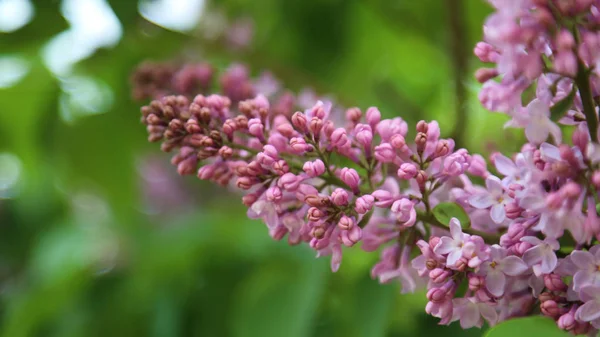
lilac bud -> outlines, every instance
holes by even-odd
[[[293,136],[295,132],[293,127],[291,124],[287,123],[284,123],[277,126],[277,131],[284,136],[288,138],[292,137]]]
[[[390,137],[390,144],[391,144],[393,148],[400,150],[404,150],[407,146],[406,142],[405,137],[399,134],[396,134]]]
[[[348,147],[350,146],[350,142],[348,138],[347,137],[346,130],[343,128],[338,128],[333,131],[330,138],[331,142],[331,144],[334,146],[341,149],[342,148]]]
[[[553,274],[548,274],[544,275],[544,284],[548,290],[553,291],[562,292],[567,290],[567,286],[562,280],[560,276],[552,273]]]
[[[318,193],[317,189],[313,186],[308,184],[301,184],[296,192],[296,196],[297,200],[304,202],[307,197],[313,195],[315,196],[319,194]]]
[[[346,119],[353,124],[355,124],[359,122],[362,116],[362,113],[360,109],[356,107],[352,107],[352,108],[347,109],[345,115],[346,115]]]
[[[338,206],[344,206],[348,204],[348,202],[349,196],[347,191],[341,188],[336,188],[332,193],[330,198],[333,203],[334,204]]]
[[[554,65],[553,63],[554,68],[557,73],[572,77],[576,75],[578,69],[577,56],[571,51],[565,50],[557,52],[554,58]]]
[[[310,207],[307,212],[308,216],[307,216],[309,221],[315,221],[313,222],[319,221],[323,216],[324,218],[325,214],[323,211],[316,207]]]
[[[341,169],[340,174],[340,179],[349,187],[354,191],[358,191],[358,187],[360,183],[360,179],[358,174],[357,171],[351,168],[350,168],[345,167]]]
[[[424,133],[426,134],[428,132],[428,128],[429,126],[427,122],[423,120],[421,120],[416,124],[416,128],[417,132]]]
[[[279,240],[283,239],[288,232],[288,230],[285,226],[281,225],[277,225],[275,228],[269,231],[270,236],[275,240],[279,241]]]
[[[372,193],[372,195],[376,200],[375,204],[377,207],[384,208],[390,207],[396,199],[395,199],[393,194],[390,192],[386,190],[377,190]]]
[[[573,145],[577,146],[582,153],[586,153],[586,150],[588,146],[589,141],[589,137],[587,131],[587,130],[580,129],[576,129],[573,133],[572,137],[572,141]]]
[[[499,55],[491,45],[487,43],[483,42],[478,42],[474,50],[474,54],[483,62],[490,63],[495,63],[498,59]]]
[[[323,120],[317,117],[312,117],[312,118],[309,124],[309,131],[314,135],[319,135],[323,127]]]
[[[426,295],[428,300],[434,303],[441,303],[447,301],[448,291],[443,287],[440,288],[432,288],[428,291]]]
[[[575,317],[574,317],[573,313],[569,312],[559,317],[557,324],[559,328],[568,331],[570,331],[574,329],[576,325]]]
[[[417,174],[418,173],[418,169],[414,164],[410,163],[405,163],[401,164],[397,172],[397,174],[400,179],[407,180],[414,178]]]
[[[318,159],[313,162],[306,162],[303,166],[303,171],[310,177],[316,177],[322,175],[325,171],[326,169],[324,164],[322,160]]]
[[[351,229],[342,231],[340,235],[342,242],[345,246],[350,247],[357,243],[362,237],[362,229],[358,226],[352,226],[352,228]]]
[[[326,120],[323,127],[323,132],[328,139],[330,139],[335,129],[335,124],[330,120]]]
[[[387,143],[383,143],[375,147],[375,158],[380,162],[387,163],[391,163],[395,160],[396,156],[395,150],[392,148],[391,144]]]
[[[371,146],[371,143],[373,138],[373,134],[370,126],[365,124],[357,124],[354,131],[356,139],[362,146],[366,148]]]
[[[284,175],[284,174],[289,172],[289,166],[285,160],[279,160],[274,163],[273,162],[272,168],[274,172],[278,175]]]
[[[494,78],[499,75],[499,72],[494,68],[479,68],[475,73],[475,78],[479,83],[483,83],[488,81],[489,80]]]
[[[404,227],[410,227],[414,225],[416,221],[416,211],[414,207],[414,203],[408,199],[404,198],[396,201],[392,204],[391,211],[397,213],[396,217],[399,222],[401,222]]]
[[[494,300],[493,295],[488,292],[483,286],[482,288],[475,292],[475,296],[479,302],[491,302]]]
[[[292,117],[292,123],[293,125],[299,132],[306,133],[308,129],[307,128],[307,119],[305,115],[301,112],[296,112]]]
[[[298,137],[294,137],[290,139],[290,143],[289,144],[294,154],[302,155],[303,154],[311,148],[306,142],[304,138]]]
[[[542,313],[545,315],[556,319],[562,312],[563,311],[554,300],[548,300],[543,302],[542,302],[540,306]]]
[[[572,181],[567,183],[558,191],[566,198],[571,199],[576,199],[581,195],[582,191],[582,189],[580,185]]]
[[[202,180],[206,180],[211,179],[215,171],[216,167],[213,165],[207,165],[200,167],[197,173],[198,178]]]
[[[509,203],[504,206],[507,218],[512,219],[516,219],[521,216],[522,209],[516,202],[512,202],[510,203]]]
[[[355,204],[355,211],[360,214],[365,214],[371,210],[373,206],[375,200],[373,196],[368,194],[360,197],[356,199]]]
[[[485,178],[488,174],[486,161],[485,160],[481,155],[477,154],[476,154],[471,157],[471,162],[468,169],[468,173],[473,175]]]
[[[246,190],[250,189],[254,184],[254,180],[252,178],[248,177],[239,177],[236,182],[236,186],[241,189]]]
[[[227,146],[224,146],[219,149],[218,154],[220,156],[224,159],[226,159],[230,158],[233,154],[233,149]]]
[[[438,284],[446,282],[448,279],[452,274],[452,272],[448,270],[441,268],[435,268],[429,272],[429,277],[431,281]]]
[[[245,206],[250,207],[258,200],[259,197],[260,196],[255,193],[250,193],[243,196],[242,201]]]
[[[340,219],[338,223],[338,227],[343,230],[349,230],[354,227],[355,223],[353,219],[345,215],[343,215]]]
[[[265,193],[267,200],[272,201],[277,201],[281,200],[283,194],[280,188],[276,186],[271,186],[273,187],[268,188]]]
[[[592,183],[597,189],[600,188],[600,171],[594,171],[594,172],[591,179]]]
[[[427,136],[425,133],[421,132],[419,132],[415,138],[415,145],[416,143],[417,152],[422,153],[424,150],[426,146],[427,142]]]
[[[250,134],[256,137],[261,138],[263,137],[264,127],[260,119],[258,118],[253,118],[248,121],[248,129]]]
[[[422,170],[419,170],[416,176],[416,180],[419,185],[420,186],[424,186],[428,178],[426,172]]]
[[[477,291],[483,287],[484,285],[484,279],[482,276],[474,275],[470,275],[469,278],[468,282],[469,288],[472,291]]]
[[[549,300],[555,300],[556,298],[557,297],[553,294],[549,292],[542,292],[539,296],[538,298],[540,302],[541,303],[542,303]]]
[[[381,114],[377,107],[371,107],[367,109],[366,114],[366,119],[369,125],[373,128],[375,128],[378,123],[380,122],[381,118]]]
[[[300,184],[303,180],[301,177],[288,172],[279,178],[278,182],[278,186],[284,189],[285,190],[293,192],[294,191],[298,188]]]

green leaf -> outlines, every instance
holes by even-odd
[[[550,109],[551,113],[551,118],[553,121],[557,121],[564,116],[569,109],[573,104],[575,96],[576,90],[573,88],[569,94],[564,98],[558,102],[553,105]]]
[[[440,203],[434,207],[433,212],[434,217],[441,223],[445,225],[449,225],[451,218],[457,218],[460,222],[462,227],[466,228],[470,227],[470,220],[466,212],[461,206],[456,203],[452,202],[444,202]]]
[[[528,317],[508,320],[490,329],[485,335],[485,337],[502,337],[507,336],[516,337],[520,336],[535,337],[564,337],[571,336],[566,332],[559,329],[554,321],[545,317],[537,316],[535,317]]]

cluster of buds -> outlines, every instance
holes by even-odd
[[[600,50],[597,30],[600,8],[597,1],[527,0],[507,1],[489,0],[497,10],[485,24],[485,41],[478,44],[474,52],[484,62],[495,63],[495,67],[478,70],[476,78],[485,83],[479,96],[487,108],[511,115],[510,125],[524,128],[528,141],[515,155],[492,154],[489,169],[484,157],[455,147],[454,140],[442,138],[439,123],[420,121],[413,129],[401,118],[383,119],[377,107],[340,109],[323,99],[307,106],[300,97],[249,79],[248,72],[236,65],[221,76],[221,95],[208,95],[203,89],[194,97],[189,90],[199,77],[179,75],[141,90],[156,99],[142,109],[142,122],[147,125],[150,141],[161,141],[164,152],[176,151],[172,161],[180,174],[197,174],[198,178],[241,189],[249,218],[263,220],[274,240],[286,239],[290,245],[306,243],[321,256],[331,256],[332,271],[340,269],[344,247],[360,246],[366,252],[381,250],[381,258],[370,273],[381,282],[400,281],[404,293],[427,288],[427,313],[439,318],[442,325],[458,321],[463,328],[478,327],[538,312],[557,321],[557,326],[574,334],[596,334],[600,326],[600,224],[598,215],[600,180],[600,147],[598,143],[596,102],[600,85],[595,67]],[[571,141],[566,145],[557,123],[573,126]],[[522,107],[525,89],[535,85],[537,95]],[[156,97],[161,92],[176,95]]]

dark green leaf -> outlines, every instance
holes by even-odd
[[[434,217],[441,223],[445,225],[449,225],[451,218],[457,218],[460,222],[462,227],[467,229],[470,225],[470,220],[465,210],[461,206],[456,203],[452,202],[444,202],[440,203],[434,207],[433,212]]]
[[[504,322],[490,329],[485,335],[487,337],[500,337],[509,336],[516,337],[520,336],[535,337],[563,337],[570,336],[568,333],[559,329],[554,321],[546,317],[536,316],[537,317],[532,317],[513,319]]]
[[[557,121],[565,115],[568,110],[572,107],[574,98],[575,96],[576,90],[573,88],[569,94],[564,98],[558,102],[553,105],[550,109],[551,113],[551,118],[553,121]]]

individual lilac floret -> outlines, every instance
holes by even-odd
[[[480,270],[485,277],[485,284],[488,291],[494,296],[499,297],[503,295],[504,293],[507,281],[507,276],[517,276],[523,274],[528,268],[526,264],[517,256],[507,256],[507,250],[497,245],[491,245],[490,260],[483,263]]]
[[[523,254],[523,260],[527,265],[532,267],[535,275],[538,276],[551,273],[556,267],[558,260],[554,251],[558,250],[560,246],[557,240],[549,238],[542,240],[536,237],[531,236],[521,237],[521,241],[533,245]]]
[[[584,287],[589,285],[600,286],[600,245],[595,245],[588,251],[576,250],[571,253],[570,260],[575,266],[577,271],[575,273],[573,279],[573,290],[578,291]]]
[[[486,178],[486,190],[473,195],[469,200],[470,205],[479,209],[486,209],[490,208],[490,214],[491,218],[495,223],[500,224],[506,219],[506,215],[505,206],[511,202],[512,198],[506,194],[501,180],[497,177],[491,175]]]

